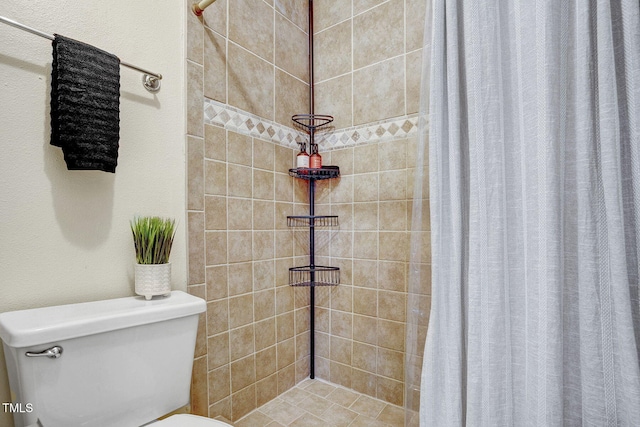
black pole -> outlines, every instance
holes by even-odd
[[[314,113],[314,52],[313,39],[314,41],[313,32],[313,0],[309,0],[308,5],[309,25],[309,49],[308,47],[309,55],[309,85],[310,89],[309,94],[309,104],[310,114],[313,115]],[[316,124],[313,121],[312,124]]]
[[[310,229],[309,257],[310,265],[310,316],[309,320],[310,326],[310,378],[315,379],[315,226],[314,228],[315,202],[315,180],[310,178],[309,183]],[[314,112],[314,70],[313,29],[313,0],[308,0],[309,30],[309,106],[311,118],[311,125],[315,125]],[[314,142],[314,134],[315,126],[310,127],[310,153]]]
[[[310,230],[309,247],[310,253],[309,257],[310,263],[310,331],[310,378],[315,379],[315,296],[315,227],[314,220],[315,210],[314,206],[315,200],[315,180],[311,179],[309,182],[309,193],[310,215]]]

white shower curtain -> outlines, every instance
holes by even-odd
[[[640,426],[640,305],[638,296],[640,228],[640,10],[638,0],[434,0],[431,71],[429,166],[432,242],[432,305],[422,374],[420,420],[423,427],[460,426]]]

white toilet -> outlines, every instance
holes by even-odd
[[[0,314],[0,337],[3,341],[13,403],[14,421],[16,427],[136,427],[147,424],[151,427],[220,427],[229,425],[219,421],[192,415],[174,415],[163,420],[154,422],[158,418],[187,404],[189,400],[191,375],[199,314],[205,311],[206,305],[203,300],[180,291],[173,291],[170,296],[147,301],[141,296],[10,312]]]

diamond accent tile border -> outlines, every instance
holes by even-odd
[[[297,130],[257,116],[234,107],[209,99],[204,100],[204,120],[205,124],[221,127],[246,135],[268,141],[297,150],[297,142],[306,141],[308,137],[305,133]],[[404,117],[342,129],[336,130],[329,127],[316,133],[316,142],[323,151],[338,149],[358,145],[371,144],[410,137],[418,133],[418,113]]]
[[[386,121],[382,121],[365,125],[352,127],[338,130],[334,132],[330,130],[322,133],[316,133],[316,140],[321,148],[328,150],[344,148],[357,145],[373,144],[392,140],[403,139],[416,135],[418,131],[418,113],[407,116]]]
[[[204,122],[207,124],[222,127],[238,133],[265,140],[294,149],[298,147],[296,142],[305,140],[305,135],[299,131],[259,117],[250,113],[210,99],[205,98],[204,105]]]

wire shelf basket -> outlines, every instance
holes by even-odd
[[[301,127],[305,129],[309,133],[325,126],[332,122],[334,120],[333,116],[328,115],[308,114],[297,114],[292,116],[292,120]]]
[[[290,286],[334,286],[339,285],[340,279],[340,271],[339,267],[321,266],[315,265],[317,266],[311,266],[293,267],[289,269],[289,282]],[[313,280],[311,278],[313,272]]]
[[[303,227],[307,228],[312,226],[317,227],[335,227],[339,226],[338,216],[287,216],[287,227]]]
[[[340,171],[338,166],[322,166],[322,168],[299,168],[289,169],[289,175],[293,177],[308,180],[318,180],[336,178],[340,176]]]

